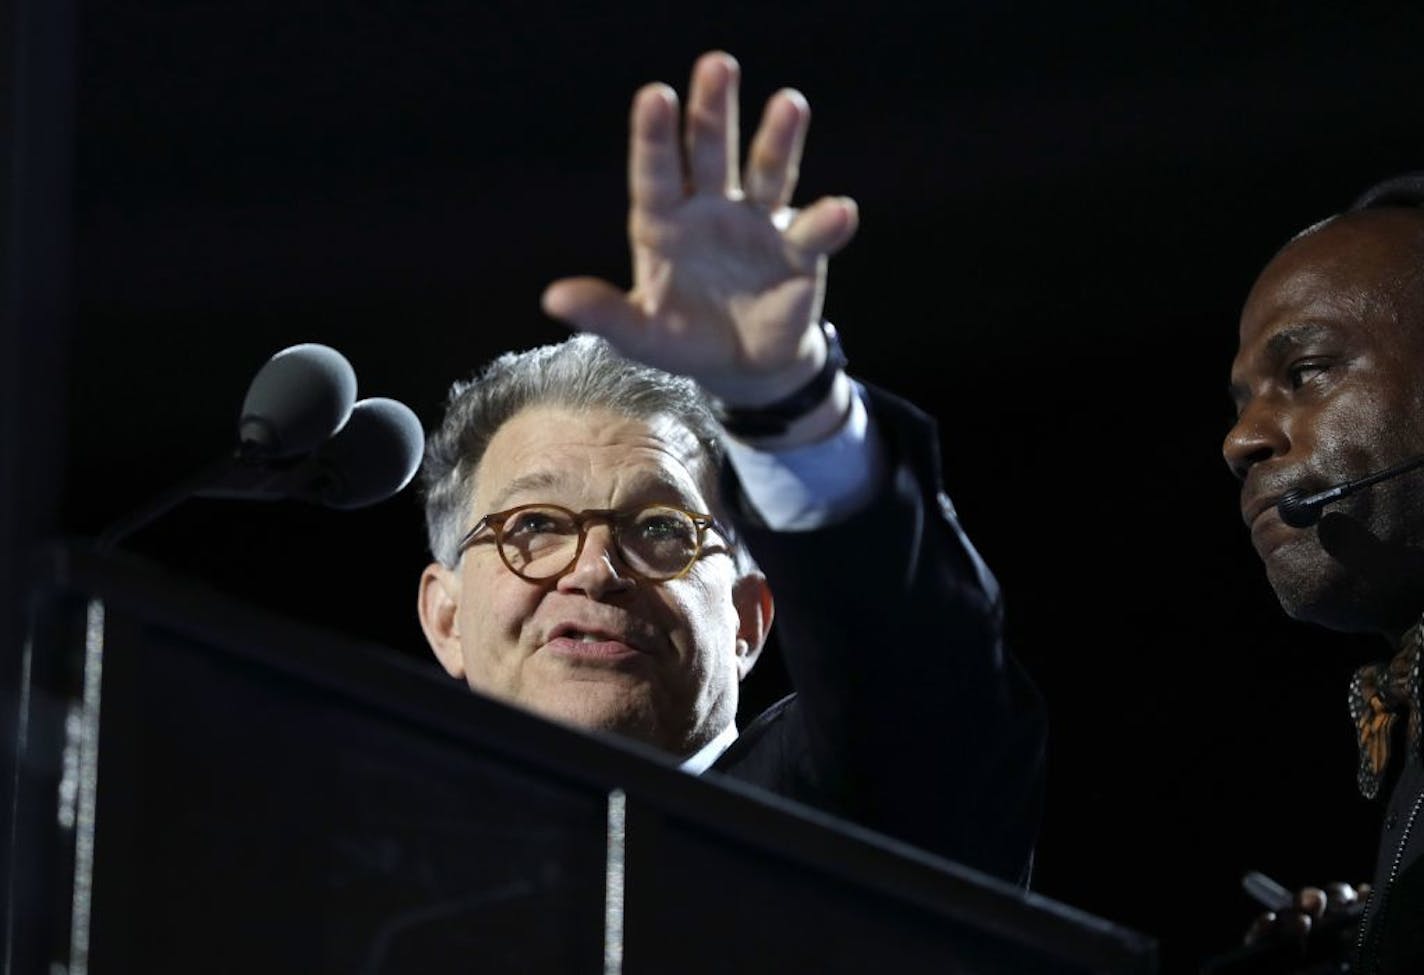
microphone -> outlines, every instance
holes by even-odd
[[[1277,502],[1278,513],[1285,524],[1298,528],[1310,527],[1319,520],[1324,506],[1380,482],[1406,473],[1424,465],[1424,454],[1370,475],[1351,481],[1347,481],[1313,494],[1308,494],[1300,488],[1294,488],[1284,493]]]
[[[336,509],[349,510],[372,505],[395,495],[411,481],[419,467],[424,454],[425,434],[420,421],[409,407],[397,400],[377,397],[357,402],[345,427],[313,456],[311,463],[320,472],[300,494],[295,495]]]
[[[383,501],[402,490],[415,475],[423,455],[424,431],[414,412],[400,401],[378,397],[357,401],[340,431],[309,456],[292,461],[236,465],[196,492],[200,497],[245,500],[299,499],[342,510],[358,509]]]
[[[322,344],[306,343],[286,348],[270,358],[252,379],[242,405],[237,434],[245,458],[275,459],[305,454],[317,448],[343,427],[352,411],[357,387],[355,372],[347,359],[338,351]]]
[[[396,400],[377,397],[355,402],[356,376],[345,356],[328,346],[307,342],[283,350],[268,360],[251,381],[239,415],[237,448],[109,527],[97,538],[97,549],[106,551],[188,498],[196,496],[248,500],[299,499],[341,509],[361,508],[389,498],[404,488],[418,469],[424,448],[424,430],[412,410]]]

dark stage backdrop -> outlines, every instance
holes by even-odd
[[[400,397],[433,424],[447,385],[502,350],[560,339],[564,329],[539,314],[538,293],[554,277],[591,271],[626,283],[623,156],[628,99],[641,82],[661,78],[681,88],[696,54],[720,46],[741,58],[747,119],[779,85],[800,86],[814,107],[800,200],[846,192],[860,200],[864,230],[832,267],[827,313],[842,329],[855,373],[911,397],[940,417],[947,483],[968,528],[1006,587],[1011,641],[1047,697],[1052,726],[1050,793],[1035,886],[1045,894],[1161,937],[1169,972],[1236,943],[1253,910],[1237,886],[1242,871],[1261,868],[1289,885],[1367,876],[1377,815],[1355,792],[1345,676],[1373,647],[1292,625],[1277,611],[1242,526],[1218,445],[1231,416],[1224,390],[1239,306],[1256,271],[1288,234],[1338,208],[1375,178],[1424,165],[1424,87],[1417,83],[1424,18],[1406,5],[933,3],[585,4],[223,0],[219,2],[80,3],[75,260],[78,314],[70,369],[64,531],[89,535],[227,448],[246,381],[271,352],[297,341],[325,341],[348,353],[366,394]],[[417,501],[408,495],[363,513],[195,501],[133,540],[133,550],[267,607],[423,656],[413,599],[425,557]],[[784,679],[773,656],[749,684],[747,711],[780,694]],[[876,571],[846,554],[847,575]]]

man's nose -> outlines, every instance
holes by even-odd
[[[611,528],[605,524],[590,525],[579,555],[571,569],[557,580],[557,589],[562,592],[581,592],[594,600],[611,593],[627,590],[636,586],[636,579],[628,572],[614,542]]]
[[[1290,448],[1290,441],[1281,412],[1266,400],[1257,400],[1247,404],[1225,438],[1222,450],[1224,459],[1237,479],[1243,479],[1254,464],[1286,454]]]

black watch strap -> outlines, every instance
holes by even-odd
[[[823,403],[833,388],[837,376],[845,367],[847,362],[836,328],[824,319],[820,325],[827,344],[827,357],[818,373],[804,385],[783,399],[762,406],[751,408],[717,407],[717,418],[725,430],[735,436],[745,438],[758,438],[775,436],[783,433],[796,421],[810,413]]]

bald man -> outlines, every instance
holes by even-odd
[[[1382,798],[1386,806],[1374,882],[1359,926],[1354,973],[1424,973],[1424,822],[1424,769],[1420,761],[1420,649],[1424,642],[1424,472],[1395,477],[1327,506],[1316,524],[1296,528],[1282,518],[1278,503],[1287,490],[1313,492],[1390,467],[1424,453],[1424,176],[1408,175],[1375,186],[1349,210],[1299,233],[1265,268],[1246,300],[1230,380],[1238,418],[1224,441],[1224,458],[1241,483],[1241,511],[1272,588],[1289,616],[1337,631],[1376,634],[1383,643],[1380,662],[1358,669],[1348,689],[1359,749],[1358,788],[1370,799]],[[1313,890],[1300,905],[1317,918],[1328,906],[1328,898]]]

